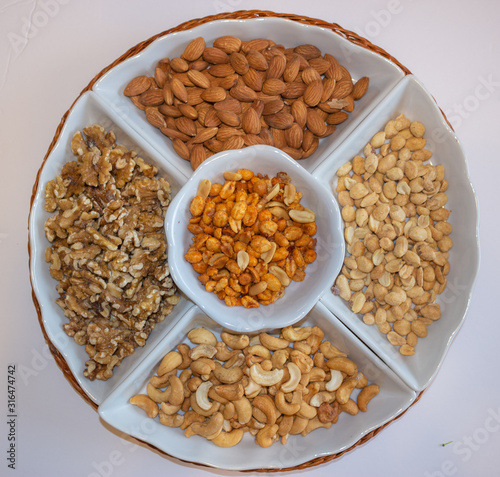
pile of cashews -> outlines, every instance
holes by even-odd
[[[142,408],[150,418],[158,417],[161,424],[182,429],[186,437],[196,435],[204,437],[220,447],[231,447],[239,443],[246,432],[255,437],[255,442],[262,447],[268,447],[278,440],[285,445],[290,435],[306,435],[317,428],[330,428],[342,412],[355,416],[359,411],[366,412],[368,403],[379,391],[379,385],[368,383],[366,376],[358,370],[357,365],[329,341],[324,339],[324,332],[317,326],[289,326],[281,329],[278,336],[264,332],[254,336],[222,332],[219,341],[213,332],[203,327],[194,328],[186,335],[193,347],[184,342],[165,355],[147,385],[146,394],[139,394],[130,398],[130,403]],[[359,390],[355,398],[354,390]]]

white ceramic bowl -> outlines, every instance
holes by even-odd
[[[354,130],[361,121],[404,75],[401,69],[389,60],[365,48],[356,45],[330,30],[281,18],[258,18],[242,20],[218,20],[201,25],[189,30],[166,35],[157,39],[141,52],[116,66],[107,73],[95,84],[93,89],[110,107],[164,156],[172,156],[172,160],[187,176],[192,172],[189,163],[177,156],[169,139],[148,123],[143,112],[133,105],[129,98],[123,96],[123,90],[130,80],[139,75],[147,75],[151,76],[158,60],[165,57],[173,58],[180,55],[192,39],[202,35],[207,45],[212,43],[214,39],[224,35],[234,35],[244,40],[259,38],[268,38],[288,48],[308,43],[316,45],[324,54],[329,53],[336,57],[350,72],[354,80],[367,76],[371,77],[368,90],[364,97],[356,103],[355,107],[348,120],[341,124],[331,136],[320,141],[319,147],[311,157],[301,161],[302,165],[310,171],[315,167]]]
[[[352,416],[342,413],[338,422],[329,429],[318,429],[306,436],[290,436],[286,445],[277,442],[268,448],[262,448],[254,442],[254,438],[247,433],[239,444],[231,448],[222,448],[199,436],[194,436],[187,439],[181,429],[167,427],[147,417],[144,411],[129,403],[129,399],[136,394],[144,393],[149,379],[155,372],[163,356],[182,342],[192,345],[186,337],[189,330],[196,327],[204,327],[215,333],[218,339],[223,328],[195,307],[188,311],[165,338],[112,393],[101,405],[98,411],[101,418],[116,429],[142,440],[175,457],[209,466],[231,470],[244,470],[260,468],[273,469],[284,469],[302,464],[316,458],[337,453],[347,449],[368,433],[393,419],[410,406],[417,394],[409,388],[379,359],[348,330],[322,305],[318,303],[298,325],[309,326],[319,326],[325,333],[325,337],[354,361],[371,383],[379,384],[380,392],[370,403],[367,412]]]
[[[112,378],[106,381],[90,381],[83,376],[84,364],[88,357],[83,346],[78,346],[61,328],[68,321],[62,310],[55,302],[59,296],[56,290],[57,281],[50,276],[48,265],[45,261],[45,251],[49,244],[44,231],[44,224],[51,214],[44,210],[44,195],[47,182],[55,178],[66,162],[74,160],[70,145],[74,133],[89,125],[96,123],[116,133],[117,142],[137,151],[145,160],[157,166],[162,177],[168,180],[175,195],[186,179],[179,171],[145,143],[140,144],[140,138],[124,123],[120,119],[110,115],[97,96],[90,92],[80,98],[69,115],[62,131],[42,170],[29,221],[29,235],[31,251],[30,265],[32,286],[40,306],[44,326],[49,338],[66,360],[71,371],[82,388],[94,402],[100,403],[104,398],[141,360],[150,347],[154,346],[169,329],[192,304],[184,298],[174,307],[174,311],[152,331],[145,347],[139,348],[130,356],[124,359],[119,367],[115,368]]]
[[[236,150],[226,151],[215,155],[202,163],[175,197],[168,209],[165,222],[167,238],[169,244],[168,259],[172,276],[178,287],[210,317],[228,329],[239,332],[247,332],[287,326],[304,317],[317,301],[326,288],[330,288],[332,279],[341,269],[344,252],[344,243],[339,208],[332,194],[293,159],[278,149],[272,147],[259,145]],[[187,229],[190,217],[189,206],[196,193],[201,180],[207,178],[213,183],[217,182],[224,183],[223,175],[224,171],[236,171],[245,167],[256,173],[268,174],[271,178],[281,171],[286,172],[291,178],[298,191],[303,193],[301,204],[313,210],[316,214],[317,232],[315,236],[317,240],[317,259],[306,267],[306,279],[302,282],[292,282],[285,290],[285,295],[273,304],[250,309],[242,307],[229,307],[213,293],[208,293],[197,277],[198,275],[184,257],[192,241],[192,234]]]
[[[397,86],[343,144],[312,173],[334,192],[337,184],[335,170],[361,152],[374,134],[383,128],[387,122],[403,112],[408,119],[421,121],[426,127],[427,148],[434,153],[429,163],[445,165],[445,177],[449,182],[447,208],[452,211],[449,221],[453,227],[453,247],[450,252],[451,271],[447,277],[447,288],[437,299],[442,311],[442,317],[428,328],[428,336],[418,340],[415,356],[403,357],[396,347],[392,346],[376,327],[365,325],[360,316],[353,314],[345,301],[329,292],[322,297],[323,303],[372,349],[415,390],[423,390],[436,374],[454,337],[463,323],[478,270],[479,264],[478,209],[474,191],[470,182],[466,160],[458,139],[445,121],[437,105],[425,88],[414,76],[409,75]]]

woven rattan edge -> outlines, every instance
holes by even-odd
[[[247,19],[273,17],[283,18],[305,24],[312,25],[328,29],[351,42],[376,53],[396,64],[407,76],[412,72],[383,49],[375,45],[368,40],[351,31],[343,29],[340,25],[322,20],[300,15],[259,10],[240,10],[233,12],[227,12],[190,20],[155,35],[137,44],[129,49],[113,62],[100,71],[88,84],[82,91],[62,117],[37,173],[33,187],[30,202],[30,216],[39,184],[40,176],[46,161],[56,144],[69,114],[80,97],[92,88],[99,79],[115,66],[139,53],[157,39],[170,33],[185,31],[212,21],[228,19]],[[30,277],[30,282],[32,290],[32,298],[45,341],[58,366],[67,380],[75,390],[93,409],[97,411],[98,405],[89,398],[77,381],[64,358],[51,341],[46,332],[39,303],[36,296],[31,278],[31,248],[28,223],[28,253]],[[276,472],[300,470],[320,465],[339,458],[367,442],[395,421],[403,416],[421,397],[426,390],[422,390],[417,396],[413,403],[396,417],[365,435],[350,447],[338,453],[316,458],[293,467],[269,469],[263,468],[249,469],[241,472]],[[199,463],[183,460],[169,454],[153,445],[139,439],[134,440],[162,454],[178,461],[207,468],[212,468]],[[439,108],[445,120],[453,131],[452,127],[443,111]]]

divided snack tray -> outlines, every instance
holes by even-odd
[[[371,438],[415,402],[436,375],[454,337],[460,329],[466,314],[479,263],[477,202],[469,178],[465,156],[459,142],[433,98],[421,83],[394,59],[373,45],[336,25],[292,15],[285,16],[269,12],[237,12],[187,23],[157,36],[131,50],[92,81],[64,118],[39,172],[33,193],[29,224],[30,270],[34,301],[42,330],[59,365],[74,388],[98,411],[101,418],[115,428],[181,460],[223,469],[240,470],[298,469],[327,462]],[[82,376],[86,352],[62,331],[62,326],[67,320],[57,304],[56,281],[51,278],[44,254],[49,242],[45,239],[44,224],[50,214],[44,210],[44,193],[47,182],[59,174],[63,164],[72,159],[70,144],[74,133],[96,123],[116,133],[117,144],[124,144],[159,169],[159,175],[171,183],[173,199],[184,192],[192,172],[189,162],[177,156],[169,139],[148,123],[143,115],[122,92],[130,80],[139,75],[151,75],[157,61],[162,58],[178,56],[192,39],[203,36],[208,46],[216,37],[234,35],[242,39],[269,38],[288,47],[303,44],[315,44],[322,52],[334,55],[350,72],[354,80],[368,75],[371,83],[365,96],[358,101],[348,120],[338,126],[334,134],[320,141],[319,147],[311,157],[296,162],[295,168],[324,194],[328,194],[329,210],[337,227],[343,227],[336,197],[336,169],[363,150],[374,134],[383,129],[387,121],[401,114],[426,126],[427,148],[433,151],[432,164],[443,164],[449,185],[447,193],[454,245],[450,253],[451,271],[447,278],[449,287],[436,299],[442,310],[442,318],[430,327],[428,336],[420,340],[414,356],[402,356],[374,326],[366,326],[342,299],[330,290],[340,269],[344,254],[344,245],[337,242],[331,250],[339,252],[331,262],[319,261],[315,269],[311,264],[311,275],[321,272],[323,280],[298,283],[294,295],[308,294],[314,299],[290,320],[286,321],[286,309],[273,320],[273,304],[257,319],[243,320],[237,325],[218,320],[194,281],[172,271],[172,276],[183,293],[172,313],[154,329],[145,346],[126,357],[108,381],[90,381]],[[349,416],[343,413],[333,428],[317,430],[306,436],[292,436],[286,446],[277,443],[267,449],[260,448],[247,433],[239,445],[229,449],[219,448],[197,436],[187,439],[179,428],[168,428],[148,419],[142,411],[128,402],[131,396],[145,391],[146,384],[164,355],[179,343],[187,341],[186,334],[193,327],[204,326],[218,335],[224,330],[243,331],[250,334],[275,329],[288,324],[319,326],[325,331],[325,337],[355,361],[371,382],[379,383],[380,391],[365,413]],[[293,160],[278,150],[264,146],[252,146],[230,154],[253,158],[260,154],[279,155],[282,166]],[[176,247],[188,246],[182,233],[174,243]],[[261,172],[250,161],[246,168]],[[318,226],[318,241],[324,239]],[[292,452],[299,445],[302,452]]]

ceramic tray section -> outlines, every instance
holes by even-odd
[[[166,228],[169,251],[168,259],[172,276],[177,285],[208,315],[224,326],[238,332],[247,332],[287,326],[304,317],[317,301],[325,289],[330,287],[331,277],[339,272],[342,266],[345,250],[340,212],[336,201],[326,188],[294,160],[278,149],[269,146],[259,145],[236,150],[226,151],[212,156],[198,168],[172,202],[168,210],[166,220]],[[316,213],[317,233],[316,260],[307,266],[305,280],[301,282],[292,282],[285,290],[285,295],[274,303],[256,308],[229,307],[213,293],[208,293],[198,279],[198,275],[184,258],[193,236],[187,229],[186,225],[191,217],[189,207],[202,179],[208,179],[212,182],[224,183],[223,173],[248,167],[253,171],[274,177],[280,171],[286,172],[298,190],[303,194],[301,204],[312,209]]]
[[[93,90],[122,118],[164,156],[171,158],[178,168],[188,175],[192,172],[189,162],[178,157],[173,148],[170,140],[148,123],[143,112],[138,109],[129,99],[122,94],[125,87],[132,78],[141,75],[152,76],[157,61],[166,57],[172,58],[180,55],[191,40],[200,36],[204,38],[207,45],[211,45],[215,38],[225,35],[233,35],[245,40],[257,38],[268,38],[287,47],[297,46],[303,44],[312,44],[320,48],[322,54],[329,53],[336,57],[350,72],[354,80],[369,75],[370,83],[366,95],[356,103],[355,107],[348,120],[341,124],[331,136],[322,140],[316,152],[310,157],[299,162],[309,171],[313,169],[352,132],[360,122],[395,85],[404,75],[401,69],[392,62],[373,52],[354,44],[328,29],[318,27],[280,18],[260,18],[245,20],[220,20],[201,25],[187,31],[172,33],[159,38],[137,55],[117,65],[100,79],[94,86]]]
[[[366,375],[369,381],[380,385],[380,393],[370,402],[367,412],[352,416],[343,413],[331,429],[318,429],[306,436],[290,436],[287,444],[276,443],[268,448],[262,448],[254,442],[254,438],[247,433],[237,446],[230,448],[220,448],[198,435],[187,439],[179,428],[169,428],[147,417],[141,409],[128,403],[134,394],[144,393],[149,379],[155,372],[163,356],[181,342],[185,342],[193,346],[186,337],[189,330],[198,327],[204,327],[215,333],[218,339],[223,328],[196,307],[190,309],[163,340],[111,394],[101,405],[98,410],[102,419],[118,430],[147,442],[167,453],[178,458],[210,466],[232,470],[243,470],[259,468],[284,469],[295,466],[319,457],[337,453],[350,447],[363,436],[391,420],[409,407],[416,397],[416,393],[409,388],[322,305],[318,303],[298,325],[317,325],[325,331],[325,337],[358,364],[358,368]]]
[[[50,276],[49,267],[45,260],[45,250],[49,245],[44,232],[44,224],[50,215],[44,208],[44,195],[47,182],[55,178],[60,172],[65,163],[75,159],[70,146],[71,140],[75,132],[96,123],[115,132],[118,144],[122,144],[136,151],[147,161],[158,167],[160,175],[171,184],[173,196],[177,193],[186,179],[181,172],[158,155],[156,151],[149,146],[125,123],[108,112],[108,108],[92,92],[83,95],[74,106],[66,122],[56,145],[51,152],[42,170],[30,217],[29,228],[31,251],[31,275],[33,287],[41,309],[43,324],[49,338],[66,360],[71,371],[88,396],[96,403],[100,403],[109,393],[162,337],[167,333],[169,329],[193,304],[183,297],[171,314],[152,331],[145,348],[137,348],[134,354],[124,359],[119,367],[115,368],[113,377],[106,381],[91,381],[83,377],[84,364],[88,357],[83,346],[77,346],[73,339],[67,336],[62,329],[62,325],[68,322],[62,310],[55,302],[58,297],[56,289],[57,281]]]
[[[478,213],[475,195],[469,179],[465,156],[456,136],[446,123],[437,105],[421,83],[411,75],[407,75],[360,125],[353,134],[312,173],[335,193],[336,183],[336,169],[362,152],[364,147],[376,133],[384,128],[387,122],[403,112],[408,119],[422,122],[426,128],[427,147],[434,153],[429,163],[445,165],[445,178],[449,183],[447,208],[452,211],[449,221],[453,227],[453,247],[450,252],[451,271],[447,277],[447,288],[437,299],[442,311],[442,318],[428,327],[428,336],[419,340],[414,356],[405,357],[380,334],[376,326],[365,325],[360,316],[353,314],[345,301],[329,292],[324,293],[321,301],[373,350],[407,383],[415,390],[422,390],[428,385],[437,372],[453,339],[463,322],[468,306],[479,263],[478,224]]]

